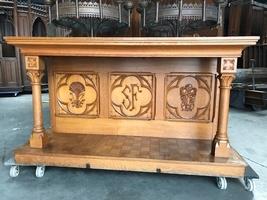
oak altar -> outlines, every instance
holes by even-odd
[[[202,175],[210,176],[243,177],[247,164],[231,146],[227,131],[230,91],[237,65],[237,58],[241,56],[242,50],[248,46],[255,45],[259,37],[240,37],[152,38],[101,38],[5,37],[7,43],[17,46],[25,57],[26,68],[32,83],[33,109],[33,117],[34,125],[29,141],[13,151],[16,163],[55,166],[103,169]],[[48,69],[51,128],[46,131],[43,125],[41,89],[41,79],[44,74],[45,63]]]

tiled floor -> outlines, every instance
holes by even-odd
[[[31,132],[32,127],[31,94],[21,94],[16,97],[0,97],[0,153],[1,157],[0,174],[0,199],[23,199],[89,199],[104,200],[108,199],[117,200],[125,199],[129,200],[150,199],[156,200],[165,199],[214,199],[218,200],[223,199],[240,199],[244,200],[249,199],[263,200],[267,199],[267,160],[267,150],[266,145],[267,137],[266,133],[267,127],[267,109],[257,112],[254,111],[249,107],[242,109],[231,108],[229,116],[229,134],[231,144],[260,176],[260,180],[255,180],[256,188],[254,192],[248,192],[244,189],[243,180],[239,179],[227,179],[228,186],[226,190],[219,190],[216,185],[216,177],[193,176],[149,173],[115,171],[93,170],[73,168],[47,167],[45,176],[41,178],[35,178],[35,167],[22,167],[20,175],[14,179],[9,176],[9,171],[10,167],[4,165],[5,161],[12,157],[11,151],[27,141]],[[49,111],[48,94],[43,94],[44,122],[45,128],[49,128]],[[144,155],[146,155],[145,147],[148,141],[145,141],[143,151]]]

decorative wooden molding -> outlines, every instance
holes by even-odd
[[[237,58],[221,58],[221,60],[219,72],[224,73],[235,73],[237,68]]]
[[[27,70],[43,70],[45,69],[44,60],[38,56],[25,56],[25,65]]]
[[[150,37],[142,38],[144,37],[114,38],[86,38],[78,37],[74,38],[70,37],[6,37],[3,38],[10,44],[18,46],[20,49],[22,54],[27,55],[54,56],[75,56],[118,57],[234,57],[240,57],[243,49],[250,45],[254,45],[259,38],[258,36],[238,37],[207,37],[186,37],[174,38],[168,37],[164,38]]]
[[[27,74],[29,77],[32,83],[40,83],[43,76],[44,76],[44,72],[41,70],[28,70]]]

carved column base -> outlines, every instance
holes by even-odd
[[[45,131],[41,133],[37,132],[32,132],[30,139],[30,147],[33,148],[43,148],[47,145],[48,141],[48,136],[46,132]]]
[[[218,157],[229,158],[230,154],[230,150],[231,148],[229,142],[230,141],[219,141],[215,139],[214,139],[212,143],[212,152],[211,152],[214,157]]]

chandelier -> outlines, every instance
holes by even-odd
[[[130,0],[113,0],[113,3],[108,0],[44,0],[44,4],[47,5],[49,14],[49,21],[58,27],[83,31],[88,36],[94,37],[101,33],[107,33],[122,30],[131,27],[131,14],[135,6],[138,13],[139,13],[141,24],[143,24],[139,27],[147,32],[154,33],[166,33],[162,35],[178,37],[184,33],[190,31],[196,31],[202,29],[211,28],[221,24],[222,6],[226,4],[228,0],[213,0],[214,4],[212,5],[207,5],[206,0],[202,0],[201,4],[183,3],[183,0],[176,0],[176,2],[171,4],[170,1],[165,3],[165,0],[138,0],[138,5],[134,5],[134,2]]]

